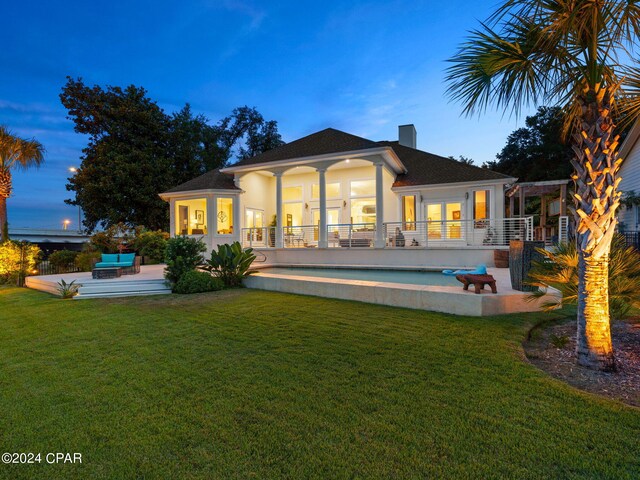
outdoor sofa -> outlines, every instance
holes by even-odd
[[[140,259],[142,258],[133,253],[122,253],[118,254],[102,254],[100,262],[95,258],[92,269],[120,268],[123,275],[136,274],[140,272]]]

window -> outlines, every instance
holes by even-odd
[[[176,219],[175,226],[175,235],[203,235],[207,234],[207,201],[204,197],[198,199],[180,200],[176,201],[174,214]]]
[[[233,198],[217,197],[217,204],[216,212],[217,222],[217,234],[222,235],[228,235],[233,234]]]
[[[283,226],[288,227],[301,226],[302,222],[303,210],[302,203],[297,202],[295,203],[291,203],[283,204],[283,213],[284,217]]]
[[[403,222],[405,222],[403,226],[403,230],[416,230],[416,197],[413,195],[409,196],[402,196],[402,214]]]
[[[282,194],[284,202],[291,201],[302,201],[302,186],[290,186],[288,187],[283,187]]]
[[[487,228],[487,221],[490,217],[489,211],[490,201],[490,190],[485,190],[481,191],[473,191],[473,210],[474,228]]]
[[[326,194],[327,198],[341,198],[341,188],[340,183],[326,183]],[[319,200],[319,184],[312,184],[312,200]]]
[[[376,203],[375,198],[365,198],[363,199],[355,199],[351,201],[351,223],[376,223]]]
[[[368,196],[375,196],[375,180],[363,180],[351,181],[350,187],[350,193],[351,197]]]
[[[264,212],[261,210],[251,209],[247,208],[245,212],[245,229],[252,229],[247,231],[246,236],[247,241],[252,242],[263,242]]]
[[[434,240],[457,240],[462,238],[462,202],[441,202],[427,205],[427,234],[429,239]]]

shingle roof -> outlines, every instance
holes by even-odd
[[[202,175],[166,191],[165,193],[180,192],[213,189],[240,190],[234,183],[234,176],[231,174],[221,173],[217,168]]]
[[[398,175],[393,185],[395,187],[427,185],[493,180],[509,179],[509,176],[476,166],[464,164],[458,161],[401,145],[397,142],[382,141],[377,143],[381,146],[391,146],[407,169],[407,173]]]
[[[331,128],[320,131],[237,163],[232,167],[254,165],[284,160],[327,154],[378,148],[390,146],[407,169],[407,173],[398,175],[393,185],[395,187],[430,185],[451,183],[509,179],[511,177],[486,169],[461,163],[455,160],[426,152],[401,145],[396,141],[386,141],[376,142]],[[216,169],[171,189],[165,193],[212,189],[237,189],[231,174],[225,174]]]
[[[380,147],[379,143],[331,128],[327,129],[317,132],[255,156],[240,161],[232,165],[234,167],[252,165],[290,159],[306,157],[326,154],[361,150]]]

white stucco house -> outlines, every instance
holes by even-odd
[[[389,265],[473,265],[479,263],[492,263],[494,249],[506,247],[511,238],[525,238],[529,226],[526,218],[505,218],[504,189],[518,179],[416,149],[416,131],[413,125],[399,126],[399,139],[395,141],[374,141],[329,128],[219,170],[214,170],[159,195],[170,204],[171,234],[200,236],[210,249],[220,244],[238,241],[263,253],[270,261],[296,264]]]

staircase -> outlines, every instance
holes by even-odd
[[[73,298],[78,300],[96,298],[105,298],[135,296],[167,294],[171,294],[171,289],[166,284],[164,279],[143,279],[137,280],[133,278],[126,281],[118,280],[101,280],[98,282],[86,282],[78,289],[78,295]]]

